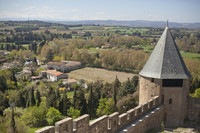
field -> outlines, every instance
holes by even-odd
[[[182,57],[185,58],[200,58],[200,54],[194,53],[189,53],[181,52]]]
[[[110,83],[114,81],[116,76],[117,76],[120,81],[123,82],[127,80],[127,78],[132,78],[134,74],[130,73],[121,72],[105,70],[106,69],[92,68],[87,67],[82,69],[81,69],[73,71],[72,71],[69,73],[68,74],[70,78],[73,78],[77,80],[82,79],[83,79],[87,82],[93,82],[98,80],[102,80],[104,82],[108,82]]]

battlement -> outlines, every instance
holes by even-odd
[[[146,117],[147,119],[149,115],[147,116],[145,115],[151,112],[151,114],[156,112],[157,111],[152,112],[152,110],[158,109],[159,105],[160,107],[159,97],[157,96],[149,100],[148,101],[148,102],[142,105],[140,105],[135,108],[128,110],[127,112],[120,115],[118,114],[120,113],[116,112],[110,115],[105,115],[96,119],[91,122],[89,122],[89,116],[90,115],[86,114],[76,119],[68,118],[62,120],[55,123],[55,127],[53,126],[51,126],[45,127],[39,130],[35,131],[35,133],[65,133],[63,132],[72,133],[112,133],[116,132],[130,124],[136,121],[141,118],[145,119]],[[149,127],[151,127],[150,124],[152,123],[149,123]],[[135,127],[132,127],[132,131],[133,129]],[[141,120],[140,123],[142,123]],[[146,116],[145,118],[143,117]]]

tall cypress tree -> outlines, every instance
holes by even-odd
[[[113,86],[113,98],[115,102],[115,106],[117,102],[117,90],[119,90],[119,89],[121,85],[121,84],[117,76],[116,76]]]
[[[41,102],[41,96],[39,91],[37,89],[36,94],[36,105],[39,106]]]
[[[58,88],[56,91],[56,96],[57,100],[60,100],[60,93]]]
[[[51,87],[50,87],[46,97],[46,103],[47,107],[52,107],[57,108],[57,101],[55,92],[53,88]]]
[[[88,112],[90,115],[90,117],[91,119],[95,117],[96,113],[95,105],[95,101],[93,95],[93,89],[92,85],[89,85],[89,91],[88,104]]]
[[[74,91],[73,100],[73,104],[74,108],[76,108],[77,100],[77,88],[75,86]]]
[[[70,107],[71,105],[70,101],[67,97],[66,93],[66,89],[61,100],[59,103],[59,111],[65,116],[67,116],[67,111]]]
[[[34,106],[36,103],[34,95],[34,89],[32,87],[29,92],[29,106]]]
[[[85,99],[85,94],[83,90],[81,89],[80,89],[77,95],[77,101],[78,107],[76,107],[80,110],[81,114],[82,115],[87,113],[87,103]]]

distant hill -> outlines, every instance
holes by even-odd
[[[164,21],[149,21],[141,20],[129,21],[125,21],[109,20],[85,20],[83,21],[48,21],[51,22],[55,22],[63,24],[72,25],[84,24],[85,25],[95,25],[112,26],[123,26],[140,27],[164,27],[166,26],[166,22]],[[169,26],[173,28],[192,28],[192,29],[196,28],[200,28],[200,23],[183,23],[173,22],[169,22]]]
[[[42,20],[28,20],[30,21],[24,20],[14,20],[10,21],[8,18],[8,20],[0,19],[0,22],[8,22],[9,24],[16,23],[21,23],[19,24],[26,23],[36,24],[39,26],[46,26],[59,25],[57,26],[66,25],[93,25],[110,26],[119,26],[136,27],[165,27],[166,25],[166,21],[151,21],[139,20],[127,21],[109,20],[92,20],[74,21],[66,21]],[[169,22],[169,26],[172,28],[187,28],[191,29],[200,28],[200,23],[183,23],[173,22]]]

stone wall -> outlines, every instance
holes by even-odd
[[[200,122],[200,98],[189,98],[188,107],[188,116],[187,116],[190,121]]]
[[[161,83],[162,85],[161,81],[163,80],[158,79],[154,79],[146,77],[139,76],[140,79],[139,80],[139,104],[143,104],[150,99],[156,96],[160,96],[160,93]]]
[[[55,127],[51,126],[46,127],[36,131],[35,133],[114,133],[124,129],[128,124],[132,123],[145,116],[145,119],[144,117],[142,122],[141,120],[136,126],[131,128],[131,130],[135,130],[137,127],[137,131],[140,126],[144,130],[158,126],[160,126],[160,119],[162,119],[161,115],[159,112],[161,111],[155,111],[153,112],[151,111],[156,109],[159,110],[158,107],[160,106],[159,97],[157,96],[151,99],[146,103],[142,105],[140,105],[135,108],[128,111],[127,112],[120,115],[118,114],[120,113],[116,112],[110,115],[105,115],[91,122],[89,122],[89,116],[90,115],[86,114],[76,119],[72,120],[72,118],[67,118],[62,120],[55,123]],[[148,115],[147,114],[151,113],[151,115],[146,116]],[[148,128],[145,127],[148,125]]]

